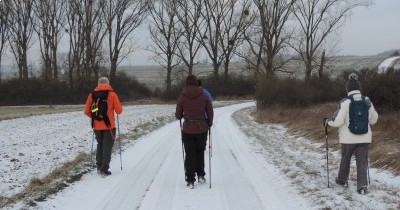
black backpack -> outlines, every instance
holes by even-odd
[[[369,119],[369,110],[370,106],[365,99],[365,96],[361,96],[361,100],[354,100],[354,95],[347,97],[351,100],[349,108],[349,125],[348,127],[351,133],[358,135],[364,134],[368,133],[369,122],[368,117]]]
[[[105,123],[107,127],[110,127],[111,126],[109,118],[107,115],[108,106],[107,101],[107,100],[109,92],[108,90],[106,91],[93,91],[92,94],[92,102],[90,110],[91,112],[92,124],[92,128],[93,126],[94,120],[100,121],[104,120]]]

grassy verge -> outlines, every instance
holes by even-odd
[[[2,120],[20,118],[38,115],[44,114],[48,114],[59,113],[76,111],[83,110],[83,105],[58,105],[52,106],[46,105],[43,105],[39,106],[4,106],[0,108],[0,120]]]
[[[311,140],[317,142],[325,142],[325,133],[322,121],[323,117],[331,116],[336,109],[337,105],[336,103],[325,103],[302,109],[296,108],[271,107],[264,110],[258,110],[255,114],[256,120],[260,123],[268,123],[266,122],[285,124],[293,134],[306,137]],[[387,169],[391,171],[396,175],[400,175],[400,164],[398,160],[400,160],[400,112],[393,112],[380,114],[377,124],[372,127],[373,135],[373,139],[369,151],[370,165],[373,167]],[[330,147],[336,150],[340,149],[339,145],[337,128],[330,128],[328,130],[329,143]]]

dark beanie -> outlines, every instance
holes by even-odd
[[[186,86],[198,86],[198,82],[196,76],[192,75],[189,75],[186,80]]]
[[[358,80],[358,78],[357,74],[353,73],[351,73],[348,78],[350,79],[348,80],[346,88],[347,92],[350,92],[354,90],[360,90],[361,92],[361,86]]]

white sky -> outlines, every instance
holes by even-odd
[[[375,0],[374,4],[367,8],[358,8],[354,10],[352,15],[346,22],[339,32],[339,44],[336,51],[340,55],[374,55],[392,49],[400,49],[400,0]],[[144,50],[138,49],[120,64],[123,65],[154,65],[155,63],[150,52]],[[144,48],[151,42],[148,33],[144,32],[148,30],[147,26],[143,26],[134,32],[135,38],[135,42],[138,47]],[[40,53],[38,53],[38,42],[30,49],[30,57],[29,59],[31,62],[40,60]],[[3,56],[2,64],[14,63],[14,59],[11,55]],[[37,42],[37,38],[33,40]]]
[[[340,31],[340,43],[337,50],[339,55],[374,55],[392,49],[400,49],[400,0],[375,0],[373,5],[367,8],[359,8],[355,9]],[[123,62],[129,65],[152,65],[151,53],[141,50],[139,50],[130,56],[128,60]],[[149,43],[149,37],[142,35],[143,31],[136,31],[136,38],[138,41],[140,47],[145,43]],[[142,30],[147,30],[147,28],[143,28]]]
[[[367,8],[358,8],[353,11],[353,15],[348,20],[342,29],[341,37],[343,38],[340,46],[340,54],[345,55],[372,55],[393,49],[400,49],[400,0],[375,0],[374,4]]]

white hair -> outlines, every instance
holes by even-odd
[[[100,85],[101,84],[109,84],[109,81],[107,77],[100,77],[98,80],[98,84]]]

